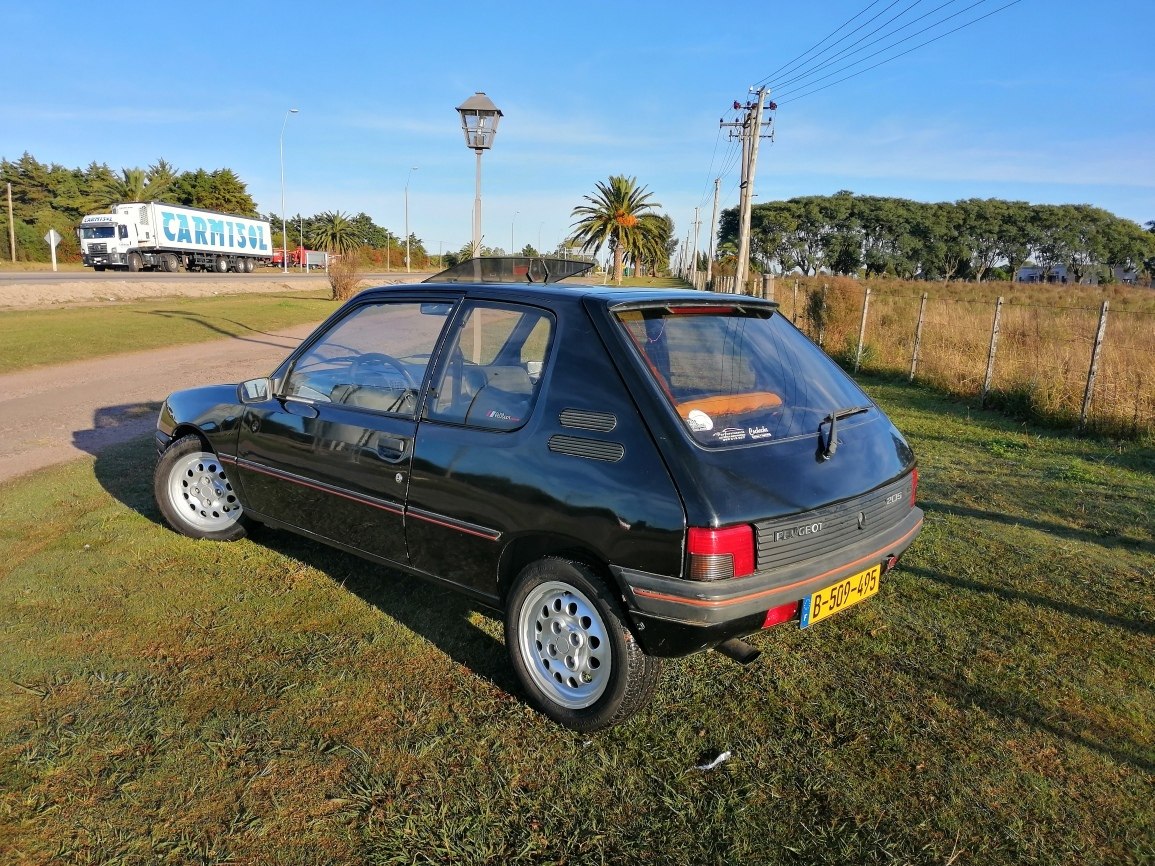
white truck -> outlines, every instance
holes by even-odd
[[[109,213],[85,216],[77,230],[84,264],[99,272],[107,269],[176,271],[180,269],[224,272],[251,273],[257,265],[269,263],[272,251],[271,226],[266,221],[153,201],[146,203],[137,202],[114,205]]]

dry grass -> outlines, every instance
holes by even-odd
[[[1059,427],[1076,427],[1079,420],[1102,302],[1109,301],[1108,319],[1087,427],[1097,434],[1126,438],[1145,438],[1155,435],[1155,290],[1122,286],[1071,286],[905,282],[893,280],[863,281],[841,278],[803,278],[778,281],[776,296],[784,312],[837,359],[851,367],[855,359],[865,288],[872,289],[861,367],[865,372],[910,375],[921,295],[928,294],[915,380],[967,400],[980,397],[985,376],[997,297],[1003,297],[999,337],[988,404],[1023,418]]]

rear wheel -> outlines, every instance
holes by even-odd
[[[178,271],[179,267],[179,263],[176,255],[171,253],[167,253],[162,256],[162,266],[164,271],[172,273]]]
[[[621,723],[642,709],[651,698],[659,676],[659,661],[645,654],[621,619],[619,609],[605,582],[584,564],[549,557],[527,566],[518,577],[507,600],[505,631],[507,648],[516,674],[531,703],[544,714],[570,729],[586,732]]]
[[[189,537],[225,541],[237,540],[247,535],[246,522],[241,505],[220,461],[196,435],[188,435],[172,443],[161,456],[154,475],[154,496],[165,519],[175,530]]]
[[[242,264],[244,273],[252,273],[254,270],[254,264],[252,258],[246,258],[242,260]]]
[[[218,273],[226,273],[229,269],[229,263],[227,258],[223,257],[218,257],[214,260],[213,267],[214,271]]]

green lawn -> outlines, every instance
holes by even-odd
[[[127,351],[136,351],[278,330],[300,324],[320,321],[336,309],[327,289],[287,290],[281,293],[234,294],[199,298],[179,297],[152,298],[138,302],[28,310],[8,310],[0,313],[0,374],[37,366],[100,357]]]
[[[920,457],[926,530],[876,598],[803,632],[786,625],[753,638],[764,656],[747,669],[710,652],[667,664],[653,707],[621,728],[585,737],[552,725],[523,705],[507,665],[498,622],[453,595],[286,534],[272,532],[232,545],[190,541],[161,526],[150,492],[151,446],[148,441],[0,485],[0,848],[5,863],[115,864],[568,863],[954,863],[1091,864],[1150,863],[1155,854],[1155,611],[1150,600],[1155,578],[1155,453],[1136,444],[1113,445],[1037,431],[906,386],[878,381],[867,385],[911,439]],[[722,750],[732,756],[711,772],[694,765]]]

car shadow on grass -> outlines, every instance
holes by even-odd
[[[957,576],[940,573],[904,562],[903,571],[941,584],[970,592],[994,595],[1008,601],[1021,601],[1032,607],[1044,607],[1066,615],[1129,631],[1137,635],[1155,636],[1155,622],[1120,616],[1104,611],[1020,590],[1004,585],[990,585]]]
[[[523,695],[510,669],[503,642],[491,635],[485,628],[501,629],[496,623],[496,613],[449,588],[438,586],[394,568],[380,565],[289,532],[258,526],[253,530],[251,542],[315,569],[334,582],[438,648],[453,661],[502,690],[521,699]],[[94,468],[96,479],[109,495],[158,526],[156,531],[173,532],[164,521],[153,497],[153,472],[157,457],[151,437],[141,437],[100,450]],[[481,616],[491,619],[483,626],[475,621]]]
[[[1114,547],[1155,553],[1155,546],[1145,540],[1119,535],[1111,535],[1099,530],[1078,528],[1052,521],[1047,521],[985,509],[979,509],[946,502],[925,501],[920,499],[919,504],[927,514],[979,519],[1014,527],[1022,527],[1077,541],[1089,542],[1106,547]]]

